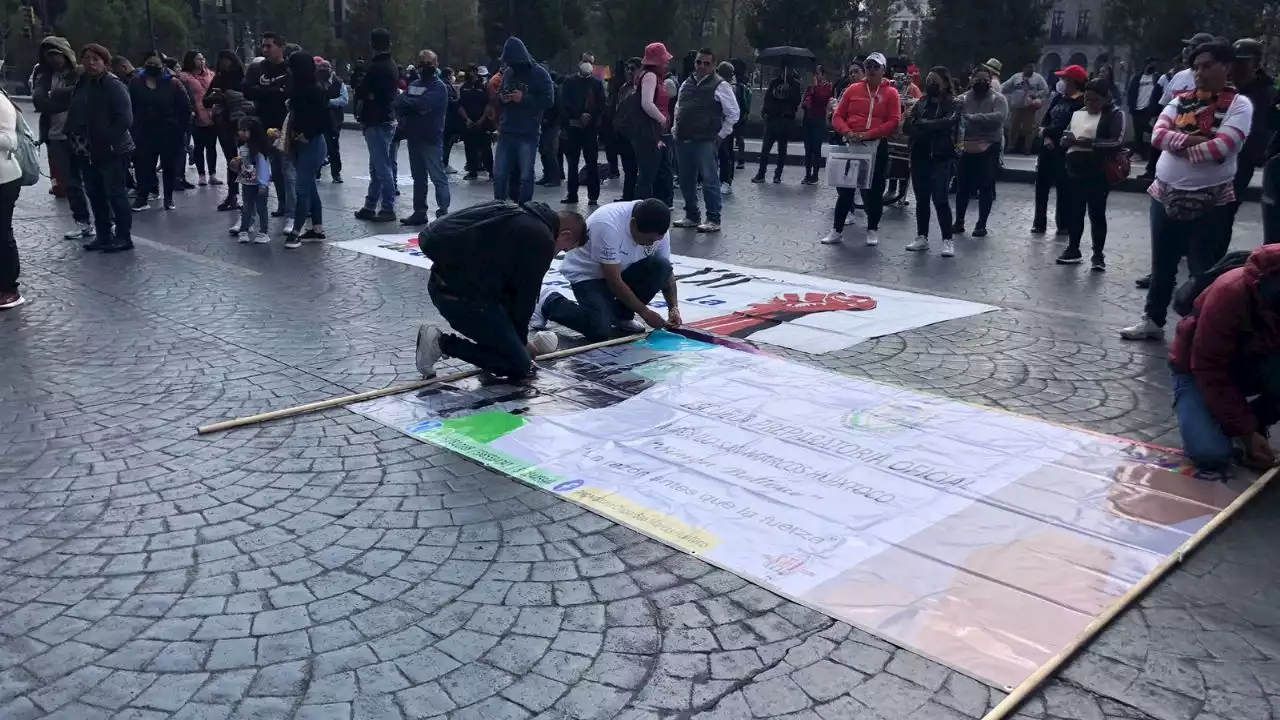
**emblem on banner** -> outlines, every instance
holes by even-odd
[[[764,303],[754,303],[742,310],[692,323],[691,327],[737,338],[745,338],[761,330],[776,327],[786,322],[812,314],[841,311],[863,311],[875,309],[877,301],[871,297],[838,292],[823,293],[819,292],[805,293],[787,293],[779,295]]]
[[[851,411],[845,415],[844,424],[849,428],[861,431],[876,433],[896,431],[903,429],[917,429],[937,416],[936,411],[923,404],[898,401],[890,401],[875,406],[867,410]]]

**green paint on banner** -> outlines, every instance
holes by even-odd
[[[490,411],[462,417],[447,419],[443,421],[444,429],[467,437],[477,442],[484,443],[489,443],[523,426],[526,421],[522,418],[506,412]]]

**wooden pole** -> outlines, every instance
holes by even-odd
[[[1085,627],[1072,643],[1052,657],[1012,691],[1005,699],[984,716],[982,720],[1002,720],[1010,715],[1044,682],[1059,669],[1134,602],[1149,590],[1176,566],[1180,564],[1206,540],[1267,486],[1280,469],[1272,469],[1261,477],[1142,579]]]
[[[479,368],[467,371],[426,379],[366,392],[343,396],[241,418],[206,425],[197,428],[198,435],[208,434],[282,418],[286,418],[381,397],[412,391],[436,384],[452,382],[480,374]],[[592,350],[631,342],[645,337],[647,333],[640,333],[549,353],[535,358],[539,361],[547,361],[570,356]]]

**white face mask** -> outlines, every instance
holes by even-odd
[[[591,74],[593,68],[592,64],[584,62],[580,64],[579,69],[580,74],[584,76]]]

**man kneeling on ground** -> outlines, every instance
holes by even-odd
[[[544,278],[556,253],[579,247],[585,240],[586,222],[578,212],[555,212],[541,202],[518,204],[506,201],[489,201],[435,221],[419,235],[419,248],[433,263],[428,285],[429,296],[442,316],[459,335],[444,333],[432,324],[419,327],[415,364],[424,377],[435,377],[435,363],[443,356],[460,359],[503,379],[520,380],[534,373],[533,357],[556,350],[558,337],[552,332],[538,332],[529,337],[530,321]]]
[[[674,328],[681,324],[675,279],[670,260],[671,209],[658,199],[610,203],[596,210],[587,220],[587,242],[566,254],[559,271],[570,283],[576,303],[551,288],[544,289],[533,317],[533,328],[545,327],[546,321],[554,321],[576,331],[593,343],[607,339],[613,329],[626,333],[641,333],[645,327],[635,320],[637,313],[651,329]],[[661,290],[669,310],[666,318],[647,306]]]
[[[1226,271],[1195,299],[1194,310],[1179,322],[1170,352],[1176,413],[1184,449],[1194,465],[1203,470],[1224,470],[1234,459],[1255,470],[1267,470],[1278,463],[1266,436],[1267,428],[1280,420],[1280,245],[1265,245],[1251,253],[1245,266]]]

